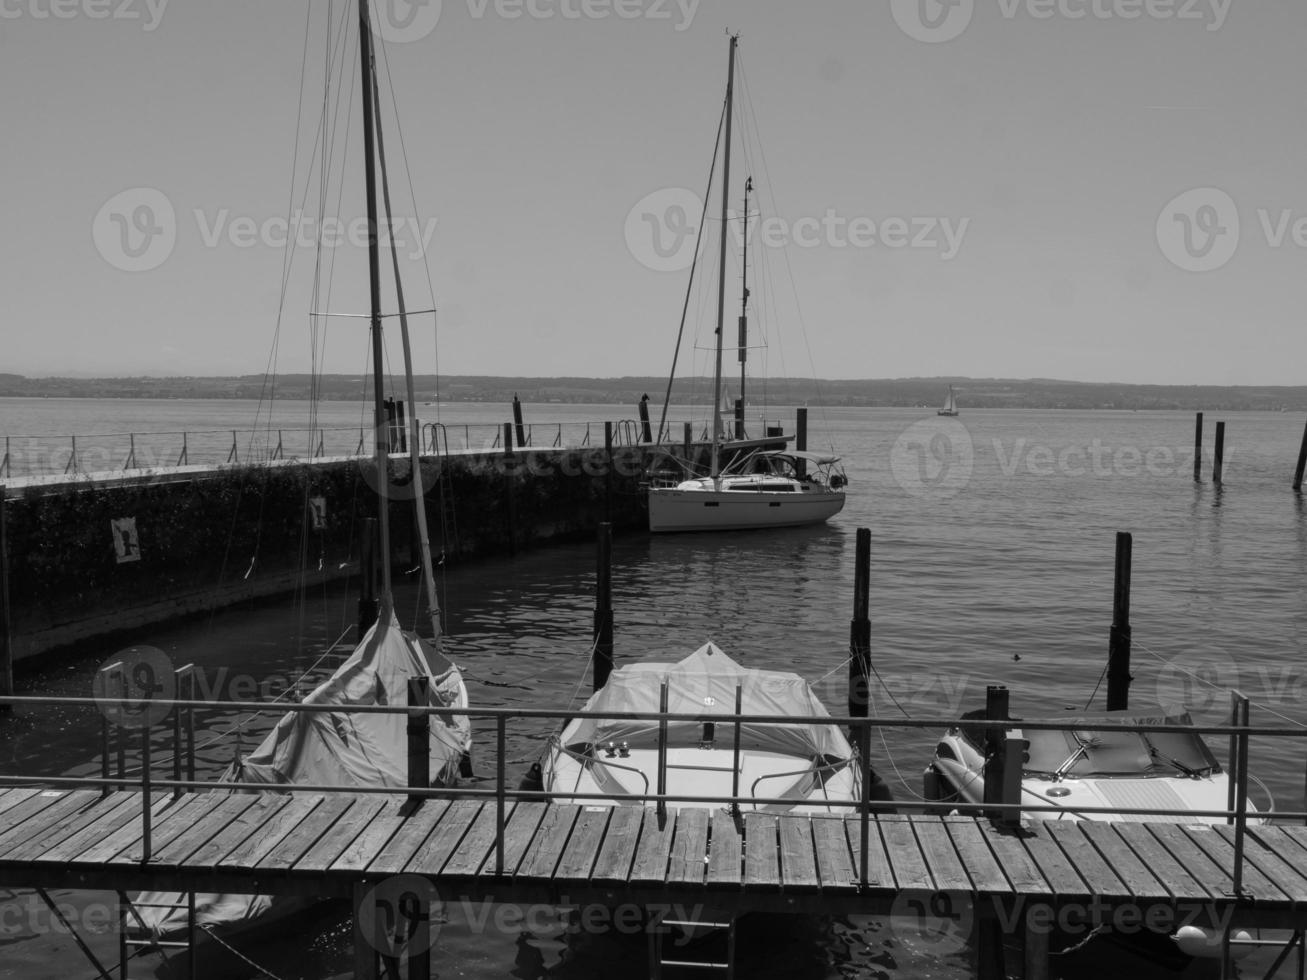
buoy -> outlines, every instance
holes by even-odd
[[[1190,925],[1179,928],[1173,938],[1182,952],[1197,958],[1220,958],[1222,954],[1222,932],[1218,930],[1210,930]],[[1251,953],[1255,947],[1240,944],[1253,939],[1248,931],[1241,929],[1231,930],[1231,955],[1234,960],[1242,959]]]

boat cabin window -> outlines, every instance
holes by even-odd
[[[772,492],[794,492],[796,488],[791,482],[780,480],[759,480],[746,483],[737,483],[728,485],[727,489],[734,491],[749,492],[767,491]]]

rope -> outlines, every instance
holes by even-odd
[[[197,928],[201,929],[212,939],[247,965],[256,970],[260,975],[271,978],[271,980],[282,980],[278,976],[251,960],[220,937],[210,926],[203,924],[197,924]]]

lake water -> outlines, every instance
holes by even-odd
[[[810,447],[840,451],[851,483],[845,511],[821,528],[666,537],[629,532],[615,540],[613,573],[617,658],[621,660],[680,658],[708,639],[751,666],[797,669],[812,680],[831,711],[843,712],[855,528],[872,529],[872,655],[881,683],[873,689],[874,714],[945,718],[981,704],[988,684],[1006,684],[1018,715],[1055,714],[1088,704],[1105,668],[1116,531],[1133,532],[1133,704],[1185,702],[1200,722],[1217,723],[1235,686],[1254,699],[1253,723],[1307,725],[1303,644],[1307,641],[1307,514],[1290,487],[1304,420],[1296,415],[1231,413],[1227,420],[1224,486],[1213,486],[1209,457],[1199,485],[1193,483],[1193,417],[1186,413],[967,410],[945,420],[921,409],[812,409]],[[594,548],[584,542],[448,567],[442,585],[449,651],[465,669],[473,703],[490,706],[566,706],[581,686],[590,637],[594,575]],[[297,609],[289,599],[174,627],[143,630],[133,641],[157,646],[175,660],[267,678],[296,677],[353,618],[353,597],[328,592]],[[739,975],[933,979],[969,975],[965,953],[940,954],[891,922],[869,919],[807,922],[754,936]],[[478,927],[456,908],[439,935],[439,972],[473,978],[644,975],[644,944],[611,936],[568,939],[561,928]],[[251,428],[254,405],[240,402],[134,402],[0,399],[0,431],[27,436],[85,432]],[[3,769],[35,773],[88,773],[98,767],[95,716],[85,712],[23,711],[0,724]],[[63,978],[88,972],[71,939],[51,931],[28,892],[0,905],[0,977]],[[290,936],[245,951],[284,980],[350,976],[349,937],[338,915],[325,915]],[[900,799],[916,795],[933,740],[905,729],[873,742],[873,761]],[[1303,742],[1263,739],[1253,745],[1253,768],[1284,808],[1303,808]],[[91,672],[113,650],[95,650],[19,676],[21,693],[89,694]],[[576,424],[636,414],[615,406],[527,405],[527,421]],[[523,771],[536,757],[545,727],[519,723],[510,727],[510,766]],[[503,423],[508,407],[443,405],[445,424]],[[254,977],[257,971],[227,956],[205,956],[206,976]],[[205,747],[204,769],[215,774],[232,758],[231,737]],[[360,405],[328,402],[319,419],[358,425]],[[494,773],[493,740],[479,731],[479,770]],[[98,954],[112,959],[113,934],[102,924],[91,940]],[[410,620],[417,603],[412,588],[400,586],[396,606]],[[93,910],[103,897],[64,893],[73,909]],[[210,719],[203,740],[224,734],[229,721]],[[247,750],[259,737],[258,725],[247,723],[240,736]],[[157,959],[135,965],[132,976],[156,976]],[[1208,417],[1205,443],[1210,455],[1216,418]]]

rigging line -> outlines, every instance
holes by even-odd
[[[1086,702],[1083,710],[1088,710],[1102,684],[1108,670],[1108,664],[1105,665],[1091,694]]]
[[[711,162],[710,169],[695,245],[677,339],[663,404],[659,420],[658,441],[662,440],[683,336],[687,312],[694,284],[707,211],[715,169],[722,140],[721,136],[726,116],[726,103],[724,99]]]
[[[878,671],[873,660],[868,656],[867,661],[867,666],[880,684],[885,693],[904,716],[910,719],[912,716],[901,704],[889,688],[887,684]],[[851,649],[851,657],[857,654]]]

